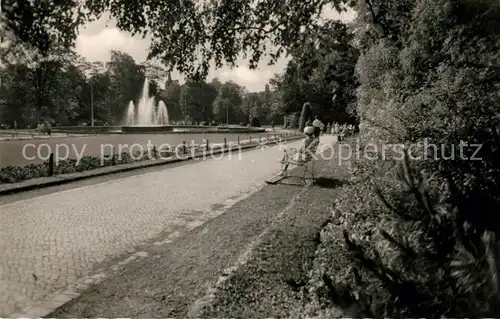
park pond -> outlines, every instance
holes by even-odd
[[[85,156],[98,157],[108,155],[112,153],[131,153],[147,149],[148,145],[153,145],[157,148],[163,148],[167,147],[175,148],[185,143],[187,148],[191,145],[197,145],[209,143],[213,144],[234,142],[246,140],[251,138],[256,140],[267,137],[274,138],[274,133],[233,133],[205,134],[201,133],[171,134],[120,134],[85,136],[75,137],[55,137],[48,139],[14,140],[0,141],[0,168],[11,166],[23,166],[33,164],[39,164],[47,161],[51,153],[58,153],[59,158],[64,159],[74,159]],[[281,133],[275,133],[279,136]]]

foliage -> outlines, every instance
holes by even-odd
[[[180,98],[181,86],[177,80],[173,82],[171,79],[165,83],[165,89],[159,92],[157,99],[162,101],[168,106],[169,119],[171,123],[183,120],[183,117],[180,108],[179,102]]]
[[[150,47],[149,56],[162,61],[169,71],[176,69],[197,80],[205,79],[211,62],[220,67],[224,63],[234,65],[241,53],[250,59],[250,67],[256,67],[262,56],[272,47],[276,48],[271,54],[271,62],[275,61],[289,50],[299,46],[299,42],[307,36],[306,30],[313,30],[322,23],[317,18],[326,7],[334,7],[339,11],[344,9],[346,4],[355,1],[341,0],[289,0],[284,6],[271,0],[259,1],[246,0],[237,3],[229,1],[208,2],[201,5],[194,1],[175,2],[167,6],[160,2],[121,0],[56,1],[45,1],[43,6],[34,6],[23,0],[2,1],[2,10],[9,22],[8,27],[16,38],[43,53],[56,42],[67,48],[72,47],[76,38],[78,27],[83,23],[109,13],[117,22],[118,28],[135,34],[150,35],[153,40]]]
[[[220,123],[238,123],[243,120],[245,120],[245,116],[242,109],[241,109],[243,101],[243,88],[237,84],[231,81],[221,84],[218,92],[216,97],[213,103],[213,109],[214,119]]]
[[[68,49],[72,47],[78,34],[78,27],[86,21],[84,9],[77,0],[61,1],[62,0],[50,1],[41,1],[5,0],[1,2],[0,19],[0,24],[5,33],[4,36],[8,36],[10,42],[9,46],[0,51],[0,59],[3,63],[9,57],[22,55],[24,49],[33,50],[42,57],[46,58],[53,54],[55,48],[61,48]]]
[[[429,2],[421,0],[416,3],[408,27],[399,38],[404,47],[399,51],[392,40],[383,40],[369,49],[359,61],[359,70],[361,86],[359,92],[359,112],[372,129],[371,138],[390,143],[416,143],[427,139],[429,144],[434,144],[442,149],[432,155],[439,159],[426,162],[425,168],[433,173],[438,173],[458,186],[457,198],[467,198],[470,204],[481,204],[482,209],[479,218],[475,209],[467,219],[483,220],[486,225],[476,225],[485,229],[495,215],[493,208],[500,204],[496,182],[500,176],[498,167],[499,151],[498,128],[500,124],[498,116],[500,98],[498,94],[500,57],[497,53],[500,46],[500,28],[492,22],[500,16],[500,8],[496,5],[490,5],[486,2],[450,1]],[[461,143],[482,144],[480,152],[476,155],[484,160],[468,160],[476,148],[469,146],[464,148],[462,156],[458,152]],[[443,159],[443,149],[449,155],[454,147],[456,160],[451,161]],[[463,9],[470,13],[465,16]]]
[[[338,274],[326,269],[327,275],[322,278],[328,296],[336,303],[356,303],[363,316],[378,317],[442,317],[496,317],[500,314],[498,307],[498,234],[497,212],[500,205],[498,184],[499,174],[498,107],[500,103],[498,92],[498,51],[500,43],[500,28],[493,22],[500,18],[500,5],[486,1],[368,1],[364,3],[367,15],[359,15],[358,43],[362,51],[357,67],[360,84],[357,105],[363,126],[362,141],[378,146],[379,156],[353,165],[357,189],[349,189],[337,205],[337,214],[341,214],[346,229],[345,242],[351,253],[354,270],[345,269]],[[426,158],[404,164],[398,178],[394,165],[380,156],[380,145],[409,144],[413,155],[425,155],[424,145],[418,144],[425,139],[437,148]],[[459,156],[460,143],[483,144],[478,155],[482,161],[468,160],[476,148],[470,147]],[[454,160],[442,158],[456,148]]]
[[[200,83],[206,75],[211,61],[220,67],[224,62],[233,66],[237,56],[242,52],[250,53],[251,67],[256,66],[264,52],[269,52],[269,43],[278,48],[270,55],[273,62],[285,53],[298,55],[303,44],[316,34],[315,27],[322,24],[316,17],[325,8],[331,6],[343,11],[345,0],[289,1],[284,7],[269,1],[255,3],[249,0],[240,3],[236,5],[232,2],[214,2],[198,5],[191,1],[172,4],[168,6],[141,1],[117,0],[91,0],[86,2],[70,1],[57,8],[57,1],[47,1],[51,4],[40,8],[24,3],[7,2],[2,3],[5,14],[11,21],[7,27],[15,39],[25,44],[28,50],[33,50],[45,57],[45,53],[58,48],[71,49],[76,37],[76,28],[82,23],[97,18],[104,13],[110,13],[112,18],[116,18],[118,27],[123,30],[152,35],[153,41],[150,50],[152,60],[163,62],[167,70],[154,66],[152,62],[144,66],[145,70],[128,68],[125,75],[140,78],[147,72],[151,82],[151,87],[156,90],[160,74],[176,69]],[[102,122],[118,123],[123,115],[123,106],[137,96],[137,88],[131,88],[128,80],[124,79],[110,89],[122,91],[106,102],[111,107],[99,111],[103,118],[109,117]],[[258,110],[253,108],[253,114],[245,113],[247,117],[257,116],[262,121],[281,120],[285,110],[287,113],[294,112],[285,100],[287,111],[282,107],[276,107],[282,102],[276,102],[276,94],[266,88],[262,95],[264,105]],[[178,120],[192,111],[182,113],[180,104],[177,108],[175,96],[180,93],[177,87],[167,89],[173,93],[163,92],[164,99],[172,102],[172,118]],[[37,37],[26,36],[35,29],[39,30],[35,34],[50,34],[49,38],[55,40],[42,44]],[[307,93],[310,89],[289,80],[285,87],[290,87],[289,93],[300,87]],[[332,92],[328,92],[320,102],[327,101],[327,108],[333,107],[330,103]],[[113,56],[121,60],[125,68],[127,61],[126,56]],[[211,118],[208,111],[203,113],[202,118]],[[82,109],[91,110],[88,101]],[[90,114],[76,116],[89,119]],[[328,32],[330,27],[326,26],[321,32]],[[303,98],[296,110],[300,110]],[[234,108],[235,113],[240,113],[238,108]],[[75,16],[69,16],[69,12],[74,12]],[[188,106],[184,104],[183,109],[187,110]],[[274,111],[268,111],[275,105]],[[48,19],[53,16],[54,20]]]
[[[246,119],[298,113],[303,103],[310,100],[313,113],[340,121],[361,121],[361,134],[364,142],[412,144],[427,139],[449,151],[461,143],[482,144],[481,161],[451,160],[426,160],[406,166],[403,183],[398,182],[393,165],[379,158],[353,166],[362,186],[353,194],[344,196],[338,206],[345,208],[347,230],[359,238],[345,237],[359,271],[347,274],[351,300],[356,299],[363,311],[373,316],[430,316],[499,315],[492,300],[496,301],[496,287],[483,284],[488,276],[498,278],[494,270],[485,271],[485,266],[493,267],[496,256],[488,251],[500,232],[496,216],[500,202],[498,184],[500,169],[498,132],[499,82],[500,10],[497,2],[482,0],[369,0],[347,1],[340,0],[272,1],[212,1],[199,5],[193,1],[185,1],[166,6],[160,2],[120,0],[88,0],[84,5],[90,18],[109,10],[121,29],[142,33],[150,32],[154,39],[150,51],[150,58],[159,58],[169,71],[175,68],[193,78],[179,92],[179,110],[183,118],[196,122],[212,120],[214,115],[223,120],[222,110],[240,110]],[[21,107],[23,118],[55,117],[61,109],[49,97],[48,90],[54,86],[64,63],[49,61],[47,53],[58,48],[67,49],[75,37],[75,24],[81,23],[81,19],[65,20],[68,11],[79,9],[80,2],[69,2],[64,7],[7,6],[4,11],[14,21],[8,25],[17,39],[38,49],[42,59],[36,59],[37,66],[11,68],[7,77],[12,88],[21,75],[31,75],[36,88],[21,87],[14,92],[2,89],[2,116],[16,117],[17,99],[29,104]],[[255,96],[238,97],[225,89],[232,85],[217,84],[216,89],[203,81],[211,63],[233,65],[241,53],[250,53],[250,64],[253,68],[270,45],[276,48],[271,57],[272,62],[285,53],[292,56],[285,73],[272,81],[273,90],[265,93],[264,105],[271,115],[260,116]],[[358,14],[352,30],[337,22],[321,23],[316,17],[328,3],[339,9],[344,4],[356,7]],[[117,82],[118,98],[109,100],[113,115],[117,115],[128,93],[127,82]],[[456,279],[452,263],[459,259],[466,265]],[[373,198],[373,187],[366,182],[371,181],[381,188],[382,198]],[[131,75],[142,73],[122,58],[123,64]],[[304,110],[299,123],[301,130],[310,115],[311,110]],[[77,117],[71,106],[60,122]],[[413,173],[413,169],[435,179],[439,184]],[[426,199],[428,189],[438,192],[430,198],[432,205]],[[63,25],[46,19],[54,12],[55,21],[68,21]],[[325,284],[333,295],[335,289],[325,278]],[[27,16],[30,22],[25,29],[22,22]],[[233,113],[236,123],[244,119]],[[474,276],[474,267],[483,270]],[[373,232],[376,224],[382,231]],[[77,86],[67,89],[78,91]]]
[[[9,64],[5,67],[0,88],[3,98],[0,102],[0,122],[12,125],[14,121],[18,123],[18,128],[35,127],[39,122],[48,121],[56,125],[80,125],[91,122],[91,112],[92,106],[94,111],[95,124],[99,125],[115,123],[120,124],[127,105],[130,100],[138,101],[144,79],[144,68],[136,64],[134,60],[127,54],[119,52],[112,52],[112,57],[106,68],[102,63],[90,63],[73,54],[55,55],[48,58],[41,58],[36,55],[16,63]]]
[[[297,130],[299,126],[300,114],[298,114],[294,113],[285,117],[286,121],[286,124],[287,128],[297,128]]]
[[[154,39],[150,51],[150,56],[161,59],[164,63],[175,68],[184,73],[203,78],[207,73],[211,61],[219,67],[224,63],[234,64],[242,52],[249,55],[251,67],[255,67],[263,54],[271,46],[277,47],[271,58],[276,59],[284,53],[284,48],[292,47],[301,36],[301,30],[314,27],[318,24],[317,16],[328,3],[340,10],[344,1],[290,0],[284,6],[273,1],[243,1],[236,3],[231,1],[211,2],[200,5],[192,1],[177,2],[176,5],[166,6],[159,3],[152,4],[148,2],[147,11],[137,10],[145,6],[143,1],[133,2],[122,0],[94,0],[86,2],[94,13],[99,13],[109,9],[113,17],[117,19],[119,28],[140,33],[150,32]]]
[[[207,121],[211,120],[213,116],[212,109],[212,105],[217,95],[217,93],[213,87],[204,82],[199,82],[191,81],[182,86],[179,98],[179,107],[184,119],[189,123],[193,123]]]
[[[286,78],[295,82],[297,87],[288,94],[301,94],[305,100],[311,103],[314,113],[321,117],[332,117],[338,122],[353,121],[350,117],[354,115],[353,106],[356,100],[355,91],[358,84],[355,77],[355,66],[359,56],[359,52],[353,45],[354,34],[346,25],[338,21],[330,21],[309,35],[306,42],[292,52],[293,58],[286,70]],[[296,100],[301,101],[300,95]],[[293,112],[300,109],[292,109]]]
[[[138,104],[142,89],[142,85],[145,78],[145,68],[136,64],[133,58],[129,55],[125,53],[116,51],[111,51],[111,58],[107,65],[107,71],[109,72],[111,80],[111,85],[110,89],[114,94],[109,106],[111,113],[116,116],[114,123],[120,123],[123,121],[125,114],[125,109],[129,102],[133,100],[136,106]]]
[[[338,247],[334,255],[327,251],[321,251],[323,271],[314,275],[315,291],[323,302],[330,302],[351,309],[354,303],[358,316],[377,317],[407,317],[422,316],[429,317],[498,316],[497,266],[498,260],[495,236],[492,231],[483,233],[480,242],[475,242],[471,225],[461,223],[463,212],[447,200],[448,190],[411,166],[407,157],[401,164],[388,171],[389,175],[377,179],[376,185],[365,182],[367,172],[362,173],[363,178],[348,186],[337,201],[335,209],[335,221],[344,228],[344,235],[347,245],[343,248],[336,228],[329,227],[324,230],[323,241]],[[354,263],[346,267],[346,256],[339,256],[339,249],[345,254],[352,254],[351,259]],[[396,172],[400,179],[394,179]],[[339,268],[338,263],[345,266]]]
[[[312,112],[310,104],[307,101],[303,106],[299,121],[299,131],[302,132],[303,132],[307,122],[311,120],[312,122]]]
[[[99,157],[85,156],[78,162],[74,159],[61,160],[58,165],[54,165],[54,174],[63,174],[86,171],[96,169],[101,167],[132,163],[138,161],[147,160],[151,158],[146,153],[142,154],[138,153],[131,156],[131,154],[125,152],[120,155],[116,154],[113,158],[109,157],[105,157],[104,160]],[[0,169],[0,183],[14,183],[29,179],[49,176],[49,162],[38,164],[32,164],[25,166],[9,166]],[[164,152],[162,156],[168,157],[170,155]]]
[[[253,127],[260,127],[261,125],[259,119],[256,117],[255,117],[251,119],[250,125]]]
[[[306,31],[307,36],[302,40],[301,45],[294,48],[289,52],[292,56],[284,73],[273,78],[271,82],[274,92],[273,109],[283,113],[291,113],[300,112],[303,103],[307,102],[311,103],[313,112],[322,118],[329,118],[341,123],[346,122],[353,123],[357,121],[355,114],[355,104],[356,100],[355,91],[358,84],[355,75],[355,68],[359,53],[354,44],[354,35],[351,29],[339,21],[329,21],[319,28]]]
[[[241,108],[244,114],[245,118],[247,122],[253,118],[257,118],[262,123],[270,123],[277,114],[282,115],[279,113],[275,113],[271,110],[272,104],[272,94],[274,93],[269,90],[268,86],[266,86],[266,90],[261,92],[254,92],[248,93],[243,96],[243,100]]]

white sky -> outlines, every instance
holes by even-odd
[[[104,18],[84,26],[81,30],[76,42],[76,51],[85,58],[90,61],[100,61],[104,62],[110,60],[110,50],[118,50],[129,54],[139,63],[144,62],[147,56],[147,52],[149,45],[149,41],[140,37],[132,37],[130,33],[118,30],[115,26],[114,21]],[[264,58],[259,64],[259,68],[255,70],[248,69],[247,64],[242,60],[237,67],[232,69],[225,67],[216,70],[212,69],[207,80],[217,77],[223,82],[231,80],[245,87],[252,92],[260,91],[264,90],[265,84],[272,78],[274,74],[282,72],[286,66],[288,60],[282,59],[272,66],[267,66],[267,62]],[[351,12],[340,15],[333,10],[329,10],[323,15],[327,18],[339,18],[345,21],[350,20],[354,17],[355,13]],[[181,75],[175,72],[172,75],[173,80],[178,79],[182,84],[183,80]],[[162,87],[164,83],[159,83]]]

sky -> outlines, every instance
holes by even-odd
[[[88,24],[82,27],[76,42],[76,51],[82,56],[90,61],[98,61],[105,62],[110,60],[110,50],[117,50],[128,53],[135,59],[137,63],[141,63],[146,60],[149,44],[148,38],[144,39],[138,36],[133,37],[130,33],[118,30],[115,26],[114,21],[108,18],[102,18],[99,20]],[[249,92],[256,92],[264,90],[265,84],[277,73],[281,73],[285,68],[288,61],[286,58],[281,58],[274,66],[268,66],[265,58],[259,64],[259,68],[255,70],[250,70],[247,63],[243,60],[238,61],[238,67],[233,68],[225,67],[218,69],[212,69],[207,78],[208,81],[216,77],[223,82],[232,81],[247,88]],[[336,11],[328,9],[324,12],[323,17],[328,18],[340,19],[346,21],[352,20],[356,14],[353,12],[343,13],[339,15]],[[172,72],[172,78],[183,83],[184,79],[178,72]],[[159,84],[163,87],[163,82]]]

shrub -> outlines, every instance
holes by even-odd
[[[312,111],[310,103],[306,102],[303,106],[299,121],[299,131],[302,132],[303,132],[305,126],[307,121],[309,121],[312,117]]]
[[[255,117],[253,118],[252,118],[251,122],[251,126],[254,127],[261,127],[261,124],[259,119]]]
[[[360,184],[358,196],[345,196],[342,200],[346,244],[351,252],[354,270],[347,273],[342,285],[329,282],[331,275],[322,278],[331,295],[355,302],[367,316],[496,316],[500,314],[495,305],[498,301],[496,249],[500,232],[497,216],[500,205],[500,142],[499,138],[500,82],[500,25],[494,22],[500,18],[500,5],[486,1],[420,0],[416,1],[390,1],[394,7],[385,13],[392,26],[382,25],[382,37],[367,44],[357,66],[360,85],[358,92],[358,111],[362,120],[361,136],[365,142],[410,144],[428,140],[449,152],[454,148],[458,150],[461,143],[482,144],[481,161],[443,159],[419,161],[404,165],[399,174],[392,162],[380,160],[353,163],[354,180]],[[409,7],[397,15],[399,5]],[[474,149],[468,149],[464,155],[469,158]],[[421,146],[417,146],[415,152],[422,154]],[[372,198],[376,190],[380,198]]]
[[[117,165],[131,163],[137,161],[147,160],[150,158],[146,152],[142,154],[138,150],[133,159],[130,154],[125,152],[120,155],[116,154],[113,158],[105,158],[105,159],[101,166],[101,157],[83,156],[78,164],[75,159],[69,159],[61,161],[56,165],[54,167],[54,175],[79,172],[91,170],[105,166]],[[14,183],[34,178],[45,177],[49,176],[48,163],[41,163],[39,164],[32,164],[24,166],[9,166],[0,169],[0,183]],[[173,150],[163,149],[164,150],[159,150],[164,158],[173,155]]]
[[[381,317],[458,317],[471,316],[496,317],[500,314],[498,286],[498,264],[500,260],[497,237],[493,231],[478,232],[473,225],[464,219],[468,212],[461,209],[450,197],[454,186],[448,187],[442,178],[428,176],[417,168],[411,168],[407,160],[391,168],[385,167],[385,173],[375,177],[375,184],[365,178],[370,171],[355,171],[354,184],[343,187],[334,209],[334,224],[328,225],[322,232],[321,243],[316,254],[315,268],[311,276],[311,290],[321,305],[340,306],[346,309],[356,307],[356,316]],[[340,239],[343,231],[345,242]],[[395,175],[400,179],[395,183]]]

